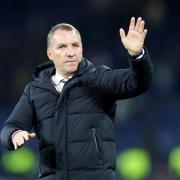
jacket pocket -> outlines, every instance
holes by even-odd
[[[103,163],[102,154],[100,146],[100,141],[99,143],[97,132],[95,128],[92,128],[93,140],[95,145],[96,151],[98,155],[98,164],[102,164]]]

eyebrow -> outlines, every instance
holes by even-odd
[[[67,43],[61,43],[57,44],[57,46],[67,45],[65,44]],[[70,44],[80,44],[80,42],[76,41],[74,42]]]

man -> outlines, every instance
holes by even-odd
[[[39,178],[46,180],[114,180],[115,176],[116,152],[115,141],[114,112],[113,107],[115,100],[133,97],[139,95],[149,88],[152,81],[153,69],[147,50],[143,46],[147,31],[144,27],[145,22],[139,17],[136,22],[132,16],[127,36],[122,28],[120,30],[120,35],[123,45],[128,50],[130,68],[113,70],[104,66],[95,67],[92,63],[82,56],[83,52],[81,37],[78,31],[72,26],[68,24],[59,24],[53,27],[48,34],[47,43],[47,55],[51,61],[45,63],[37,67],[33,74],[33,80],[28,83],[23,94],[4,126],[1,133],[1,140],[5,147],[9,149],[18,149],[27,141],[36,136],[39,144]],[[30,133],[33,126],[36,133]]]

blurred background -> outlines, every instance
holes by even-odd
[[[0,128],[2,128],[4,122],[9,115],[23,91],[26,84],[31,78],[31,74],[35,66],[47,60],[46,51],[46,36],[52,26],[58,23],[66,22],[72,24],[80,31],[84,46],[84,56],[97,64],[104,64],[112,68],[128,68],[127,53],[122,44],[118,32],[121,26],[127,31],[131,16],[141,17],[145,20],[148,31],[145,44],[149,51],[155,68],[155,74],[154,81],[151,88],[142,95],[128,100],[118,101],[117,106],[116,120],[117,126],[117,180],[173,180],[180,179],[180,114],[179,110],[180,104],[180,73],[179,69],[180,63],[180,25],[180,2],[176,0],[89,0],[64,1],[34,0],[29,1],[17,0],[7,0],[1,2],[0,11],[0,82]],[[38,157],[36,140],[34,140],[18,151],[6,151],[0,144],[0,180],[6,180],[36,179],[38,168],[37,156]]]

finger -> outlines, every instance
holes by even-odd
[[[135,26],[135,17],[132,17],[130,23],[129,30],[134,30]]]
[[[31,133],[30,132],[29,137],[32,138],[36,137],[36,133]]]
[[[145,21],[141,21],[139,28],[139,33],[143,33],[144,31],[144,29]]]
[[[22,147],[24,144],[24,143],[19,142],[18,144],[18,148]]]
[[[121,41],[124,37],[125,39],[125,35],[126,36],[123,28],[120,28],[120,32],[119,30],[121,39]]]
[[[142,18],[140,16],[137,20],[135,27],[135,30],[139,30],[140,25]]]
[[[26,142],[27,141],[29,140],[29,133],[27,132],[23,134],[22,135],[22,136]]]
[[[12,141],[14,146],[15,151],[18,147],[17,143],[14,141]]]
[[[17,149],[21,148],[23,145],[24,144],[18,143],[17,144]]]
[[[18,139],[16,142],[17,147],[18,149],[21,145],[21,143]]]
[[[22,136],[26,142],[27,140],[28,142],[29,138],[28,132],[27,134],[23,134]]]
[[[23,138],[22,137],[17,140],[18,144],[18,146],[22,146],[25,142]]]
[[[144,40],[147,34],[147,29],[144,30],[142,36]]]

